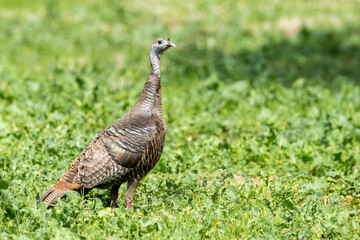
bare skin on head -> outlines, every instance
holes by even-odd
[[[134,193],[140,181],[157,163],[161,155],[164,143],[166,128],[165,122],[162,114],[161,93],[160,60],[163,53],[171,47],[176,47],[168,38],[157,38],[152,44],[149,57],[152,69],[147,79],[143,90],[139,98],[130,111],[116,121],[92,140],[76,159],[57,183],[40,198],[40,202],[44,202],[48,209],[56,204],[56,198],[64,198],[67,191],[73,190],[86,195],[92,188],[111,188],[110,193],[111,207],[115,209],[118,196],[118,190],[122,183],[127,182],[127,189],[125,195],[126,208],[130,209]]]

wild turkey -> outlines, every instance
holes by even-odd
[[[161,55],[168,49],[175,46],[169,39],[159,38],[152,43],[149,57],[152,69],[146,81],[145,85],[139,98],[136,103],[129,112],[116,121],[96,137],[90,143],[81,153],[56,184],[41,197],[40,201],[45,203],[48,208],[52,207],[56,202],[56,198],[63,198],[68,190],[72,190],[85,194],[94,188],[101,188],[105,189],[111,187],[110,196],[112,208],[116,207],[116,201],[118,197],[118,191],[121,184],[127,181],[127,189],[125,195],[126,208],[130,209],[135,189],[143,177],[157,164],[163,149],[166,127],[162,113],[161,92],[160,61]]]

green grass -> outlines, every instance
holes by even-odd
[[[253,1],[129,1],[30,1],[1,1],[0,7],[0,239],[165,239],[311,239],[315,238],[356,239],[360,238],[360,61],[360,1],[333,1]],[[143,180],[135,193],[132,210],[126,210],[124,202],[125,185],[121,187],[117,210],[110,210],[109,191],[93,190],[85,199],[74,192],[48,212],[42,203],[35,209],[34,201],[55,183],[89,141],[110,124],[129,110],[139,95],[149,71],[148,50],[155,37],[169,37],[177,46],[162,57],[163,111],[167,126],[166,144],[160,162]]]

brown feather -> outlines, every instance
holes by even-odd
[[[143,90],[138,100],[132,109],[93,139],[87,147],[80,154],[58,182],[39,199],[45,203],[47,207],[53,206],[56,202],[56,198],[64,198],[66,191],[73,190],[79,192],[87,192],[96,187],[101,188],[108,188],[112,186],[111,194],[110,194],[112,202],[111,206],[115,208],[119,186],[124,182],[128,181],[128,187],[125,195],[127,208],[130,208],[134,192],[139,182],[157,163],[162,153],[165,136],[166,127],[161,108],[161,89],[160,66],[160,57],[165,50],[174,45],[168,39],[156,39],[153,44],[150,53],[150,58],[152,70],[148,77]]]

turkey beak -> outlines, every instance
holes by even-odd
[[[172,47],[176,47],[177,46],[173,43],[169,41],[168,42],[168,46]]]

